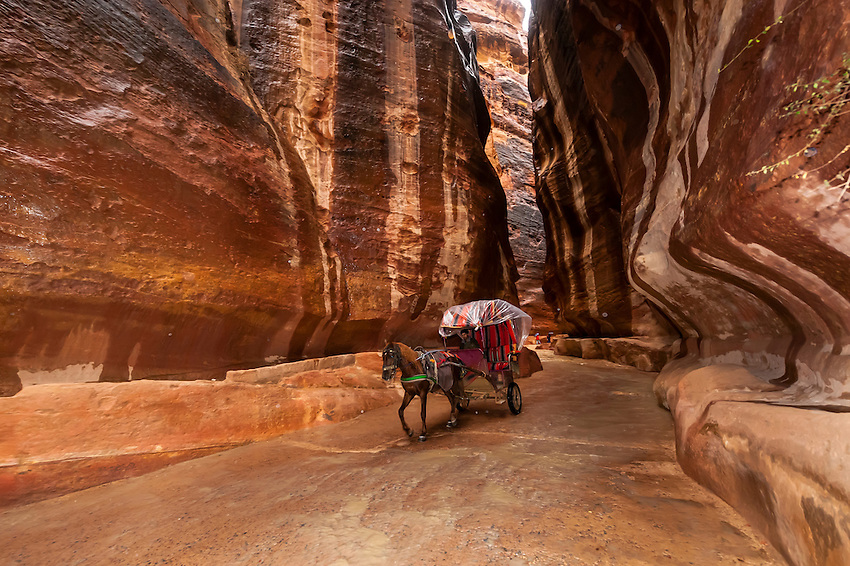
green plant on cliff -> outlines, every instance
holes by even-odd
[[[844,53],[841,66],[832,73],[821,77],[809,83],[796,82],[786,87],[786,91],[797,97],[783,107],[783,112],[780,116],[784,118],[795,116],[810,116],[815,119],[815,123],[807,135],[806,143],[802,148],[778,161],[747,173],[747,176],[773,173],[777,168],[790,163],[792,159],[800,156],[811,157],[817,154],[819,144],[837,118],[850,112],[850,58]],[[825,182],[828,188],[841,188],[840,200],[850,185],[850,168],[845,168]],[[827,161],[814,169],[801,171],[793,176],[805,178],[809,174],[820,170],[833,163],[850,149],[850,144],[846,146]]]
[[[801,156],[812,157],[818,153],[818,146],[837,118],[850,111],[847,105],[850,100],[850,58],[844,53],[841,66],[831,74],[822,76],[810,83],[802,83],[798,81],[785,87],[788,92],[798,97],[783,107],[782,117],[799,116],[799,115],[815,117],[815,124],[807,135],[807,143],[797,151],[784,157],[776,162],[747,173],[746,175],[771,174],[779,167],[790,164],[793,159]],[[723,72],[749,49],[761,43],[767,34],[777,26],[786,22],[789,17],[811,0],[803,0],[785,14],[779,16],[754,37],[750,38],[744,46],[724,65],[718,70],[718,74]],[[850,164],[824,182],[826,189],[840,189],[839,202],[850,187]],[[800,171],[793,176],[797,178],[803,178],[832,164],[850,150],[849,143],[824,163],[813,169]]]
[[[803,0],[794,8],[785,14],[779,16],[770,24],[764,27],[764,29],[757,35],[749,39],[747,43],[729,61],[718,70],[718,74],[722,72],[727,68],[745,52],[750,48],[755,46],[760,43],[763,38],[775,27],[785,22],[788,17],[798,10],[810,0]]]
[[[759,35],[753,38],[749,39],[748,43],[731,59],[722,67],[718,71],[719,74],[726,69],[748,49],[753,46],[761,42],[761,38],[769,32],[776,25],[783,23],[784,19],[784,16],[780,16],[773,23],[765,27]]]

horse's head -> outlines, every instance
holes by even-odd
[[[394,378],[399,365],[399,355],[397,349],[393,343],[389,343],[384,349],[382,353],[383,364],[382,373],[382,380],[389,381]]]

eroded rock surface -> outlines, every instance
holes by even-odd
[[[483,295],[515,299],[515,272],[505,220],[505,197],[483,147],[490,123],[478,83],[471,26],[450,2],[278,2],[243,0],[12,2],[0,5],[0,62],[0,211],[0,393],[9,395],[31,384],[167,377],[174,380],[222,376],[227,368],[257,366],[275,361],[380,348],[390,336],[415,343],[433,334],[443,307]]]
[[[567,9],[555,1],[539,7],[541,15],[532,17],[530,44],[532,53],[530,83],[534,124],[534,153],[538,172],[537,199],[546,227],[547,253],[543,287],[548,301],[556,308],[556,321],[561,332],[576,336],[602,336],[663,335],[676,333],[654,309],[632,289],[625,269],[620,221],[621,213],[621,190],[614,176],[617,170],[612,161],[613,156],[605,144],[605,132],[598,128],[594,116],[594,101],[585,90],[584,80],[577,56],[560,41],[561,34],[573,34]],[[536,26],[538,16],[543,23]]]
[[[531,27],[531,92],[536,121],[535,154],[540,172],[540,197],[552,253],[547,284],[561,306],[561,321],[568,334],[590,336],[634,328],[636,299],[625,283],[632,284],[685,339],[682,358],[666,366],[655,387],[661,401],[670,407],[677,421],[679,457],[683,467],[755,521],[793,564],[844,564],[850,562],[850,479],[845,466],[850,455],[844,439],[850,400],[848,345],[850,302],[846,180],[850,163],[848,148],[846,5],[826,2],[714,2],[666,4],[593,1],[539,0]]]
[[[618,364],[631,366],[643,371],[658,372],[678,353],[679,341],[670,342],[669,337],[632,337],[596,338],[592,337],[576,338],[557,334],[552,340],[551,345],[547,345],[555,354],[559,355],[589,359],[605,359]]]
[[[526,33],[522,26],[524,8],[518,0],[460,0],[457,5],[468,17],[476,31],[480,81],[483,93],[488,102],[492,124],[492,129],[486,145],[487,154],[499,174],[501,184],[506,194],[508,207],[507,214],[510,240],[519,276],[516,282],[520,307],[532,317],[535,328],[547,331],[553,327],[553,309],[546,304],[542,287],[546,248],[543,219],[536,202],[535,177],[531,139],[532,122],[531,103],[528,92],[528,66]]]
[[[304,428],[344,421],[375,408],[399,402],[402,395],[398,384],[381,380],[381,356],[376,353],[362,353],[336,364],[314,359],[263,368],[259,379],[255,372],[239,372],[223,381],[172,382],[145,380],[128,383],[50,384],[27,388],[13,397],[0,400],[0,507],[52,497],[118,479],[139,475],[177,462]],[[313,362],[322,369],[305,368],[306,362]]]

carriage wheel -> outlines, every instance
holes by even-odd
[[[510,410],[514,415],[518,415],[521,411],[522,407],[522,395],[519,387],[516,383],[512,383],[508,386],[507,397],[507,402]]]

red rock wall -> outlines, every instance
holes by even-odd
[[[497,171],[508,202],[507,217],[511,244],[519,276],[516,281],[520,307],[533,317],[535,330],[545,332],[554,328],[554,311],[546,302],[542,288],[546,246],[542,215],[537,207],[531,137],[532,122],[531,103],[528,92],[528,63],[526,33],[522,25],[525,10],[519,0],[460,0],[457,5],[468,17],[476,30],[481,87],[489,106],[492,128],[486,147],[487,154]]]
[[[676,419],[680,462],[687,471],[752,518],[793,564],[844,564],[850,562],[850,479],[834,459],[848,459],[845,429],[850,387],[847,352],[850,321],[846,177],[850,168],[847,108],[849,43],[843,27],[849,10],[845,2],[714,2],[666,4],[599,1],[538,0],[531,35],[531,91],[536,122],[535,156],[540,172],[540,198],[551,244],[548,287],[561,306],[565,324],[591,336],[598,331],[600,310],[607,312],[606,323],[624,331],[635,325],[628,282],[686,338],[684,356],[665,367],[655,388]]]
[[[66,2],[3,2],[0,27],[0,176],[0,384],[7,395],[27,384],[158,377],[187,379],[222,375],[227,368],[253,366],[280,359],[379,348],[390,336],[415,343],[434,338],[439,312],[450,304],[484,296],[515,298],[515,273],[505,221],[505,197],[482,146],[490,124],[477,81],[469,25],[450,3],[405,0],[328,2],[81,0]]]
[[[660,314],[631,288],[624,261],[622,235],[620,227],[622,180],[620,170],[607,140],[611,138],[616,141],[623,132],[607,132],[599,127],[594,116],[594,100],[587,92],[575,45],[560,43],[560,34],[573,35],[572,24],[564,7],[554,4],[543,6],[542,24],[538,29],[533,16],[530,43],[532,54],[530,87],[535,124],[534,153],[538,174],[537,199],[546,227],[547,251],[543,287],[548,302],[554,306],[559,331],[574,336],[618,336],[675,334]],[[609,95],[615,91],[610,88],[613,76],[603,78]]]

